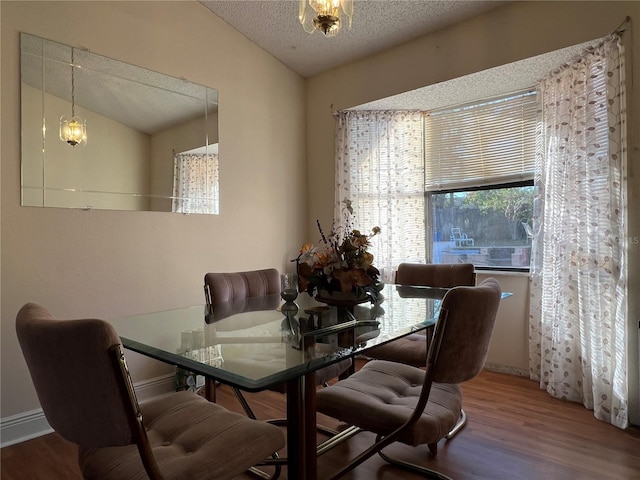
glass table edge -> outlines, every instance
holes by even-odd
[[[260,391],[277,384],[288,382],[306,374],[338,362],[344,359],[353,357],[377,346],[385,344],[433,326],[437,321],[437,316],[411,326],[410,330],[401,335],[385,341],[368,345],[364,344],[347,347],[322,357],[308,361],[279,372],[257,379],[253,379],[224,370],[213,366],[130,339],[124,336],[120,336],[124,348],[145,356],[177,367],[239,388],[251,392]],[[508,298],[514,294],[510,292],[502,292],[501,299]],[[418,291],[424,289],[423,287],[410,286],[408,290]],[[428,287],[424,290],[440,290],[444,291],[449,289],[435,289]],[[405,287],[405,286],[390,284],[396,287]]]

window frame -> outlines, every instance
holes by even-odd
[[[434,231],[431,212],[433,211],[432,195],[437,194],[441,194],[505,189],[523,187],[535,187],[534,178],[520,181],[504,183],[495,183],[465,188],[464,187],[451,189],[433,190],[424,190],[425,200],[425,245],[426,249],[425,254],[429,263],[433,263],[433,239]],[[475,266],[475,270],[480,271],[524,272],[522,273],[530,273],[531,265],[527,267],[484,266]]]

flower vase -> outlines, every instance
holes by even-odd
[[[359,294],[353,292],[331,291],[319,289],[315,297],[316,300],[322,303],[333,306],[345,306],[347,307],[352,306],[370,301],[370,297],[364,291]]]

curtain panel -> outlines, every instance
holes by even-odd
[[[583,403],[599,419],[624,429],[628,424],[628,398],[626,349],[627,299],[625,244],[626,234],[625,129],[624,62],[623,47],[617,35],[586,51],[577,61],[550,74],[538,86],[541,117],[536,155],[536,184],[538,195],[534,205],[529,344],[530,374],[553,397]]]
[[[214,154],[174,154],[174,178],[172,211],[179,213],[219,214],[219,177],[218,156]]]
[[[336,114],[336,191],[334,217],[335,221],[341,220],[342,201],[346,198],[351,199],[356,219],[355,226],[366,232],[375,225],[381,227],[381,233],[373,240],[370,250],[374,257],[374,265],[381,270],[383,281],[393,282],[393,274],[399,263],[407,261],[424,262],[426,257],[425,234],[423,113],[413,111],[343,111]]]

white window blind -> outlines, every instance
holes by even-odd
[[[501,98],[468,105],[429,112],[425,118],[426,165],[425,178],[425,190],[430,191],[447,190],[513,182],[533,179],[535,163],[537,107],[535,91],[526,91]]]

